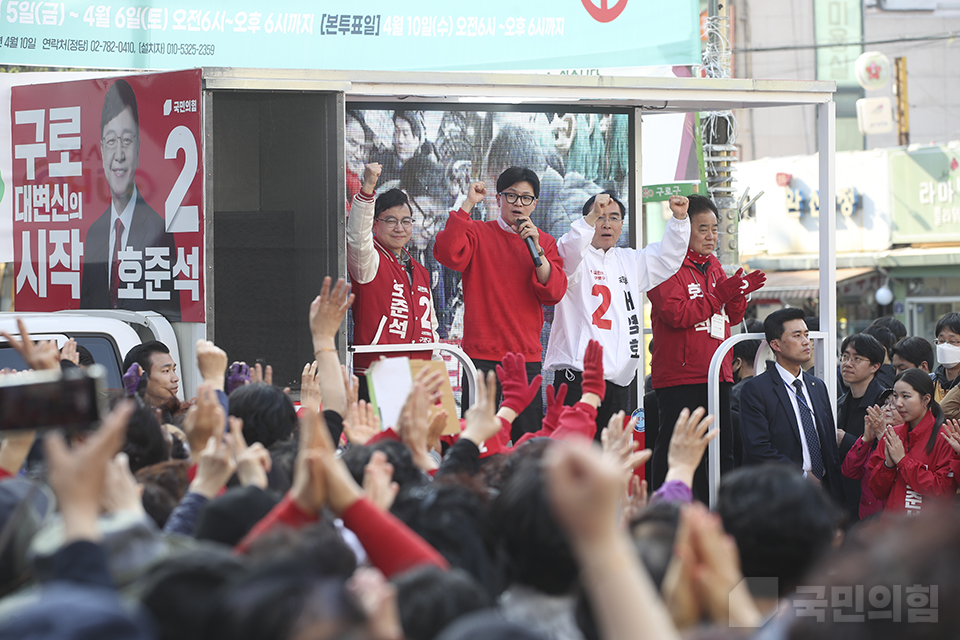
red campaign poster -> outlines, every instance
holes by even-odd
[[[14,231],[16,286],[15,307],[17,311],[51,311],[69,309],[117,309],[158,311],[171,321],[204,322],[203,239],[201,128],[201,71],[196,69],[176,72],[14,87],[11,101],[14,207]]]

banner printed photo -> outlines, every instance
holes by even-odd
[[[51,311],[67,309],[119,309],[160,311],[169,321],[204,322],[201,124],[201,71],[190,71],[71,82],[13,88],[11,102],[13,173],[12,193],[16,291],[15,308],[19,311]]]

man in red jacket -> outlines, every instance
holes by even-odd
[[[471,220],[470,211],[488,194],[484,182],[472,183],[461,210],[451,212],[444,229],[437,234],[433,254],[443,266],[461,272],[464,301],[464,326],[462,347],[480,371],[494,370],[508,352],[521,354],[525,362],[529,381],[542,372],[542,349],[540,334],[544,323],[543,305],[556,305],[562,298],[567,288],[567,280],[554,238],[538,229],[531,219],[540,192],[540,179],[533,170],[521,167],[509,167],[498,177],[496,201],[501,211],[498,219],[486,222]],[[540,430],[543,416],[542,395],[538,395],[513,423],[512,437],[515,442],[522,434]],[[526,243],[527,238],[532,241],[542,264],[536,268]],[[463,399],[464,406],[470,406],[466,392]]]
[[[657,396],[660,426],[651,464],[651,489],[655,490],[663,483],[667,470],[668,450],[675,423],[683,408],[707,407],[707,379],[710,360],[721,342],[730,336],[730,326],[742,322],[747,303],[745,295],[763,286],[765,275],[759,270],[744,276],[741,269],[735,277],[728,278],[719,261],[712,253],[717,245],[719,213],[714,203],[704,196],[689,196],[688,214],[691,222],[691,233],[687,255],[677,274],[647,293],[652,307],[653,350],[651,364],[652,384]],[[721,473],[733,469],[733,439],[729,417],[729,390],[732,385],[732,353],[728,353],[721,368],[721,409],[720,422]],[[708,483],[705,458],[695,474],[693,492],[695,497],[704,501],[708,500]]]

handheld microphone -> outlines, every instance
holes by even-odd
[[[542,261],[535,244],[533,238],[527,236],[524,240],[536,268],[538,268],[542,265]],[[517,218],[517,225],[518,227],[527,220],[524,218]]]

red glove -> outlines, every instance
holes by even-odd
[[[603,372],[603,349],[599,342],[594,340],[590,340],[586,349],[583,360],[584,366],[584,370],[582,376],[582,393],[593,393],[599,396],[600,400],[603,400],[605,393],[605,382]]]
[[[496,365],[496,372],[501,385],[503,398],[500,406],[511,409],[519,414],[528,406],[536,395],[540,393],[542,381],[542,376],[538,375],[528,384],[524,358],[519,354],[507,353],[502,360],[502,365]]]
[[[564,406],[564,401],[567,393],[568,387],[566,383],[562,383],[554,394],[554,385],[548,385],[546,389],[547,407],[542,423],[543,428],[551,432],[557,427],[559,418]]]
[[[742,274],[742,268],[736,274],[717,284],[714,290],[714,295],[724,304],[739,296],[744,295],[749,284]]]
[[[751,293],[760,289],[764,286],[766,279],[765,273],[759,270],[755,270],[744,277],[748,285],[747,289],[744,291],[744,295]]]

